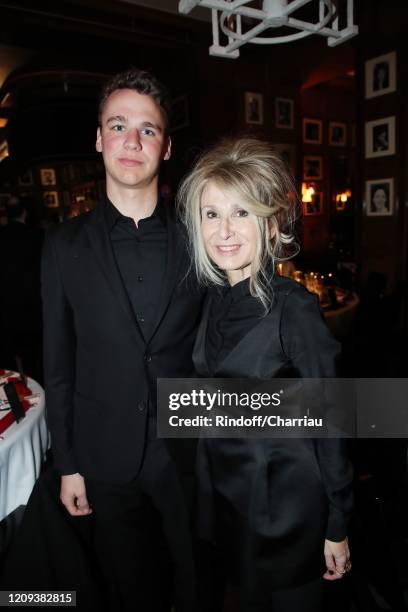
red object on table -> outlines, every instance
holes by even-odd
[[[27,412],[31,405],[28,400],[22,398],[32,394],[31,390],[24,384],[20,382],[18,376],[13,375],[7,378],[7,382],[14,381],[17,393],[20,399],[25,412]],[[0,434],[4,432],[15,420],[14,415],[11,410],[0,419]],[[0,370],[0,375],[4,375],[4,370]]]

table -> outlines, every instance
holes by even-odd
[[[336,309],[329,309],[324,311],[324,315],[329,328],[335,337],[340,339],[346,337],[350,331],[356,313],[357,307],[360,301],[356,293],[352,293],[345,304]]]
[[[28,378],[27,383],[32,392],[40,396],[35,406],[30,407],[25,416],[19,423],[15,422],[0,435],[0,522],[21,505],[26,505],[36,480],[39,476],[42,463],[49,445],[49,436],[45,420],[45,404],[44,391],[40,385],[32,379]]]

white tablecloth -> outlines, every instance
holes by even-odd
[[[26,504],[30,495],[36,480],[38,478],[45,453],[49,445],[49,437],[45,419],[45,405],[44,392],[41,386],[32,379],[28,379],[28,387],[35,393],[40,393],[40,400],[26,412],[26,416],[19,423],[15,422],[0,435],[0,521],[8,515],[19,506]]]

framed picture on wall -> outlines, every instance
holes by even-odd
[[[263,95],[258,93],[249,92],[245,92],[245,122],[248,124],[252,124],[263,125]]]
[[[315,192],[311,197],[311,202],[303,202],[304,216],[318,215],[322,214],[323,210],[323,192]]]
[[[59,196],[57,191],[47,191],[43,193],[43,199],[44,205],[48,208],[58,208],[59,204]]]
[[[396,52],[394,51],[369,60],[365,62],[365,94],[367,99],[375,97],[396,91],[397,84],[396,81]]]
[[[174,99],[172,106],[172,130],[173,132],[189,126],[190,123],[189,118],[189,112],[188,99],[187,95],[183,95]]]
[[[56,177],[55,170],[51,168],[41,168],[40,171],[41,185],[45,186],[52,185],[56,185]]]
[[[275,127],[283,129],[293,129],[294,125],[294,102],[292,99],[282,98],[275,98]]]
[[[394,207],[394,178],[387,178],[385,179],[377,179],[366,181],[366,214],[369,216],[389,216],[393,215]]]
[[[0,193],[0,207],[1,209],[5,208],[6,205],[10,197],[11,197],[11,193],[7,193],[3,192],[4,193]]]
[[[31,171],[27,170],[19,175],[18,180],[18,184],[19,186],[24,187],[33,186],[34,182],[33,179],[33,175]]]
[[[320,156],[304,156],[303,161],[303,178],[306,180],[321,180],[323,177],[323,158]]]
[[[346,137],[347,131],[346,124],[337,122],[329,122],[329,144],[333,146],[345,146],[347,138]]]
[[[303,142],[309,144],[322,144],[322,139],[323,125],[321,120],[305,118],[303,120]]]
[[[382,119],[366,122],[365,127],[365,157],[368,158],[380,157],[395,154],[395,116],[391,116]]]

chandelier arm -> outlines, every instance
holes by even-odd
[[[212,8],[213,44],[210,48],[210,54],[215,56],[237,58],[239,54],[238,48],[248,42],[256,44],[271,44],[286,43],[301,39],[314,34],[322,35],[328,37],[328,46],[336,46],[358,34],[358,26],[354,25],[353,12],[354,0],[345,0],[347,7],[347,27],[339,31],[339,15],[341,6],[336,4],[336,0],[317,0],[318,5],[318,18],[317,23],[313,23],[292,17],[300,9],[316,0],[277,0],[262,3],[266,10],[261,10],[248,7],[252,0],[179,0],[179,11],[187,13],[197,6]],[[268,37],[260,36],[265,30],[289,28],[298,32],[282,36]],[[257,25],[242,34],[241,17],[249,17],[258,21]],[[220,29],[228,39],[228,44],[224,46],[219,45],[219,33]],[[233,15],[236,19],[235,23],[230,19]],[[222,16],[218,20],[218,10]],[[231,22],[231,29],[227,23]]]
[[[305,37],[313,33],[319,33],[329,35],[340,36],[339,32],[325,27],[332,17],[330,9],[322,21],[317,24],[310,24],[290,17],[287,26],[301,30],[301,32],[282,37],[265,37],[259,38],[257,35],[266,30],[270,27],[266,20],[243,34],[238,34],[229,28],[226,22],[231,13],[225,11],[221,14],[220,21],[220,27],[222,31],[227,37],[231,38],[236,42],[229,44],[226,48],[230,51],[234,50],[248,42],[256,44],[270,44],[275,41],[280,42],[297,40]],[[328,8],[328,4],[329,0],[323,0]]]
[[[312,35],[312,32],[305,31],[299,32],[291,35],[275,37],[256,37],[251,39],[246,42],[251,43],[264,45],[269,44],[278,44],[283,43],[290,42],[304,38],[308,36]]]
[[[225,25],[225,22],[229,15],[227,12],[222,12],[220,19],[220,27],[223,33],[227,36],[231,38],[236,41],[226,46],[227,51],[233,51],[247,42],[249,42],[252,37],[257,35],[261,33],[269,27],[264,21],[260,23],[244,33],[238,34],[232,30],[228,29],[228,26]]]
[[[284,14],[288,16],[295,11],[310,3],[310,0],[293,0],[290,4],[286,6],[284,10]]]
[[[292,18],[290,18],[287,25],[296,29],[303,30],[313,33],[317,33],[322,31],[329,22],[331,18],[328,14],[323,20],[318,23],[314,24],[310,24],[306,22]],[[335,31],[329,28],[330,32],[334,32]]]
[[[319,34],[324,36],[328,36],[337,38],[341,38],[343,34],[342,35],[342,31],[336,30],[329,27],[324,27],[317,29],[307,28],[303,27],[302,30],[307,30],[311,34],[316,33],[314,34]],[[296,27],[295,25],[289,24],[292,27]]]
[[[199,6],[205,8],[214,8],[220,11],[227,12],[231,14],[235,13],[243,16],[258,19],[264,19],[267,17],[267,13],[261,10],[248,7],[245,7],[249,0],[236,0],[232,3],[226,2],[223,0],[202,0]]]

